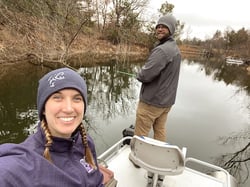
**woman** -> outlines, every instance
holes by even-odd
[[[98,168],[94,143],[92,139],[87,135],[82,121],[87,108],[87,87],[83,78],[71,69],[66,68],[62,68],[50,72],[40,79],[39,83],[37,99],[37,104],[39,119],[38,128],[37,132],[29,137],[22,144],[4,144],[0,146],[0,181],[1,187],[67,187],[98,187],[103,186],[103,176]]]

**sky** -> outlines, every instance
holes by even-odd
[[[172,4],[175,6],[173,10],[173,15],[181,22],[185,24],[184,31],[182,35],[182,39],[190,39],[195,37],[203,40],[206,39],[212,38],[213,34],[218,30],[223,33],[230,28],[236,31],[244,27],[246,30],[250,30],[250,11],[249,6],[247,0],[184,0],[167,0],[167,2]],[[148,11],[149,14],[152,13],[152,16],[160,8],[161,4],[166,2],[166,0],[150,0]]]

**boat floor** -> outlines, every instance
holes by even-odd
[[[114,171],[114,177],[118,182],[117,187],[147,187],[147,171],[142,168],[136,168],[133,164],[128,158],[130,151],[130,146],[125,145],[114,155],[110,156],[105,162],[110,170]],[[223,187],[223,183],[216,178],[194,170],[186,167],[183,173],[179,175],[171,176],[166,176],[163,183],[163,187],[219,187]]]

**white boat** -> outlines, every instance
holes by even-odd
[[[227,171],[220,167],[194,158],[186,158],[186,150],[185,146],[181,149],[177,146],[158,141],[147,137],[132,136],[123,138],[98,157],[99,163],[112,171],[117,182],[117,187],[147,187],[151,186],[174,187],[238,187],[234,177],[230,175]],[[192,168],[188,165],[193,164],[206,169],[206,172]],[[162,185],[158,185],[162,182],[157,180],[159,175],[165,176]],[[148,172],[154,173],[154,177],[152,179],[148,179]],[[126,141],[131,141],[130,145],[123,143]],[[136,165],[140,167],[135,167]]]
[[[226,58],[226,63],[231,64],[241,65],[245,63],[244,62],[242,59],[237,59],[233,57],[230,56]]]

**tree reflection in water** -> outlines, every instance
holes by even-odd
[[[242,184],[248,182],[250,171],[249,172],[250,164],[250,124],[248,124],[248,128],[239,133],[239,132],[226,137],[220,137],[218,141],[224,146],[228,145],[232,146],[237,147],[237,151],[225,154],[223,154],[216,159],[216,163],[228,171]],[[246,91],[250,96],[250,82],[249,75],[247,75],[245,68],[242,66],[230,65],[226,64],[223,60],[213,59],[200,59],[194,62],[202,64],[204,69],[207,75],[213,74],[214,80],[222,81],[229,85],[235,85],[239,87],[238,91],[236,91],[235,95],[242,91]],[[249,112],[250,108],[250,101],[248,100],[246,104],[246,108]],[[250,112],[248,117],[250,119]],[[189,63],[193,61],[189,61]]]
[[[232,134],[231,136],[227,137],[221,137],[219,138],[219,142],[223,145],[230,145],[228,144],[241,147],[235,152],[231,153],[223,154],[218,158],[217,159],[217,163],[225,169],[239,181],[237,182],[244,183],[248,180],[249,176],[249,172],[250,150],[250,141],[249,143],[250,135],[250,127],[248,127],[248,129],[236,134]],[[245,142],[249,142],[246,145]]]

